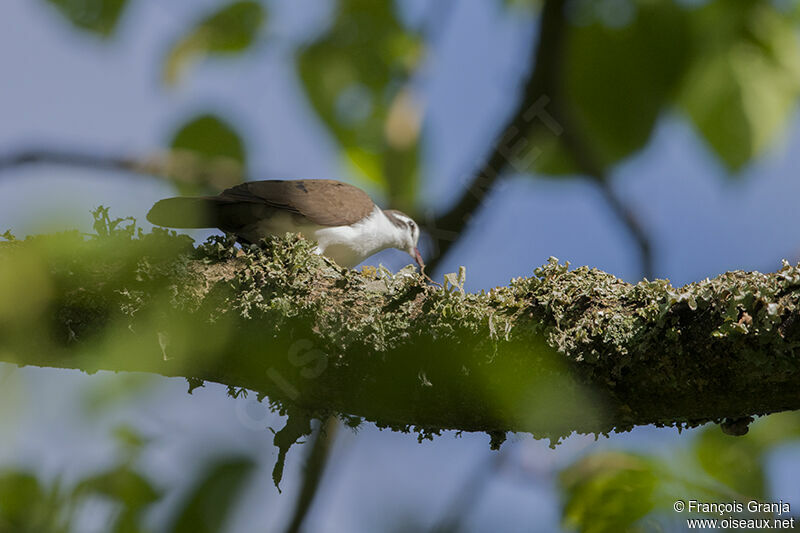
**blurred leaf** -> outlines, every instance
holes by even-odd
[[[649,459],[630,454],[607,452],[586,456],[560,473],[560,482],[565,494],[565,503],[562,520],[565,526],[583,533],[606,532],[620,532],[629,530],[634,524],[654,509],[654,494],[658,478],[653,465]]]
[[[734,437],[724,434],[717,425],[712,425],[701,431],[693,445],[699,462],[705,472],[718,481],[730,487],[746,498],[761,499],[765,496],[765,477],[762,464],[763,458],[763,449],[749,435]]]
[[[733,3],[717,0],[699,9],[693,17],[695,38],[698,42],[699,54],[684,87],[681,103],[700,132],[713,150],[731,170],[737,170],[764,151],[785,127],[793,109],[800,89],[800,46],[794,21],[778,12],[771,2],[752,0]]]
[[[168,530],[178,533],[209,533],[222,531],[227,519],[238,502],[238,495],[246,485],[254,469],[255,465],[251,459],[242,457],[229,457],[220,459],[208,466],[204,474],[199,477],[190,491],[180,510],[173,527]]]
[[[75,488],[72,493],[73,501],[79,501],[86,496],[102,496],[111,500],[119,506],[119,512],[113,514],[112,522],[106,525],[107,530],[114,533],[137,533],[142,531],[141,523],[143,514],[147,507],[159,500],[161,493],[152,486],[149,481],[139,474],[131,469],[127,461],[109,470],[83,480]]]
[[[800,412],[785,412],[756,420],[747,436],[732,437],[723,433],[717,424],[710,424],[698,432],[690,448],[664,457],[635,455],[622,452],[600,452],[583,457],[561,472],[561,486],[565,503],[563,519],[565,525],[583,531],[664,530],[659,521],[675,519],[671,503],[690,497],[699,501],[720,502],[767,499],[764,468],[768,453],[777,445],[800,437]]]
[[[766,497],[766,475],[764,469],[768,453],[778,444],[800,438],[800,412],[783,412],[761,418],[752,424],[749,433],[743,436],[735,437],[724,434],[717,425],[709,425],[701,431],[693,444],[694,451],[699,462],[705,472],[718,481],[730,487],[744,497],[762,499]]]
[[[110,35],[114,30],[128,0],[45,0],[57,8],[59,12],[75,26],[80,29],[90,31],[105,37]]]
[[[105,496],[122,504],[125,509],[137,512],[158,499],[160,494],[146,479],[128,466],[124,464],[81,481],[73,491],[76,496],[91,493]]]
[[[113,429],[113,436],[118,445],[120,446],[125,454],[132,458],[136,457],[140,451],[148,441],[148,440],[141,436],[133,427],[122,425]]]
[[[15,529],[27,532],[29,526],[37,522],[36,515],[42,511],[41,507],[45,499],[44,492],[35,476],[22,472],[11,471],[0,473],[0,531],[11,531]]]
[[[147,393],[148,389],[153,385],[154,381],[153,377],[142,373],[128,373],[99,376],[83,390],[82,399],[82,407],[87,414],[96,415],[100,412],[113,409],[136,397]],[[119,436],[123,436],[121,432]]]
[[[227,123],[222,119],[213,115],[207,114],[196,117],[179,129],[176,133],[171,143],[172,149],[183,149],[198,153],[207,157],[223,157],[233,159],[241,164],[245,164],[245,149],[242,141],[231,125]]]
[[[786,411],[788,412],[775,413],[768,416],[759,418],[751,425],[751,429],[746,438],[753,440],[762,448],[770,447],[789,440],[800,439],[800,412],[796,411]]]
[[[217,116],[206,114],[194,118],[183,126],[175,133],[170,145],[172,151],[169,156],[168,173],[175,181],[183,194],[197,193],[224,189],[242,181],[246,164],[246,151],[243,141],[232,125]]]
[[[0,294],[4,295],[0,299],[0,334],[8,333],[24,324],[36,321],[50,302],[53,289],[49,280],[47,270],[40,257],[34,252],[20,250],[18,254],[0,261]]]
[[[373,2],[369,0],[341,0],[332,26],[321,38],[298,54],[298,69],[311,103],[341,146],[346,160],[363,178],[381,186],[386,190],[393,205],[400,208],[408,208],[414,205],[417,188],[419,137],[423,112],[421,103],[408,85],[409,74],[421,58],[422,44],[419,36],[409,33],[396,18],[392,2]]]
[[[163,81],[170,86],[176,84],[191,63],[211,55],[229,55],[242,52],[252,45],[266,16],[265,8],[257,1],[238,1],[230,4],[203,19],[173,46],[165,60],[163,72]]]
[[[690,54],[690,29],[687,12],[669,0],[640,0],[630,3],[630,21],[623,19],[614,21],[619,25],[610,26],[608,18],[598,21],[599,15],[583,13],[583,17],[592,17],[582,25],[572,26],[566,42],[565,85],[565,106],[601,165],[607,167],[639,150],[647,143],[660,113],[671,104],[688,65]],[[536,145],[543,153],[533,163],[539,173],[554,175],[578,172],[577,168],[554,135],[547,135]],[[589,6],[600,5],[590,1]]]

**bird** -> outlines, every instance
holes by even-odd
[[[176,228],[216,228],[235,235],[241,243],[256,244],[269,235],[283,235],[288,232],[298,233],[317,242],[315,252],[333,260],[342,267],[352,268],[379,251],[389,248],[398,248],[412,256],[423,272],[425,266],[418,248],[419,227],[411,217],[399,210],[379,208],[366,192],[355,186],[332,179],[300,179],[248,181],[227,189],[215,196],[189,197],[175,197],[158,200],[147,214],[147,220],[155,225]]]

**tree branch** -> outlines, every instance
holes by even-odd
[[[774,274],[734,272],[676,289],[663,280],[629,285],[606,273],[584,267],[571,271],[554,261],[535,271],[534,277],[514,279],[510,285],[479,294],[465,294],[451,277],[442,288],[429,286],[411,269],[396,274],[347,271],[312,253],[312,243],[297,238],[272,239],[265,250],[253,249],[237,253],[232,241],[212,240],[195,250],[189,238],[158,230],[135,238],[133,229],[113,226],[102,237],[87,241],[78,232],[0,245],[0,287],[7,287],[0,305],[0,360],[18,364],[94,370],[139,371],[201,379],[261,392],[278,407],[302,408],[312,416],[351,415],[397,430],[417,430],[423,437],[448,429],[489,432],[498,443],[505,431],[521,431],[556,440],[573,432],[604,433],[649,424],[685,426],[800,408],[800,312],[800,269],[786,265]]]

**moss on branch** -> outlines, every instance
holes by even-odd
[[[430,285],[410,267],[394,274],[381,270],[348,271],[311,252],[311,243],[293,236],[273,239],[262,248],[237,249],[229,238],[213,238],[196,248],[188,237],[161,230],[144,233],[131,222],[113,221],[101,210],[93,237],[70,233],[0,243],[0,360],[20,364],[96,370],[142,371],[216,382],[264,394],[278,409],[299,408],[316,417],[336,413],[353,423],[363,419],[398,430],[415,430],[425,437],[443,430],[484,431],[496,436],[508,431],[522,431],[557,440],[573,431],[603,433],[645,424],[686,426],[800,408],[800,324],[797,307],[800,296],[800,269],[786,264],[773,274],[734,272],[676,289],[664,280],[628,284],[607,273],[584,267],[572,270],[554,259],[527,278],[516,278],[507,286],[476,294],[466,293],[459,275],[447,277],[444,288]]]

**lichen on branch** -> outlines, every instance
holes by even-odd
[[[145,233],[132,221],[110,220],[107,211],[97,211],[94,236],[75,232],[36,236],[19,241],[8,235],[0,248],[0,360],[20,364],[96,370],[142,371],[189,378],[194,385],[204,380],[226,384],[233,391],[250,390],[267,397],[276,409],[301,411],[316,418],[335,413],[354,426],[364,419],[400,431],[416,430],[423,438],[447,429],[488,432],[498,445],[506,431],[527,432],[556,441],[572,432],[607,433],[646,424],[692,426],[708,421],[734,420],[798,407],[800,328],[797,306],[800,295],[800,270],[786,263],[774,274],[734,272],[676,289],[663,279],[631,285],[597,269],[573,268],[552,259],[529,277],[513,279],[508,286],[472,294],[463,289],[463,273],[446,277],[444,286],[431,285],[410,266],[394,274],[382,269],[346,270],[313,253],[313,244],[292,234],[242,249],[229,237],[213,237],[196,247],[189,237],[158,229]]]

